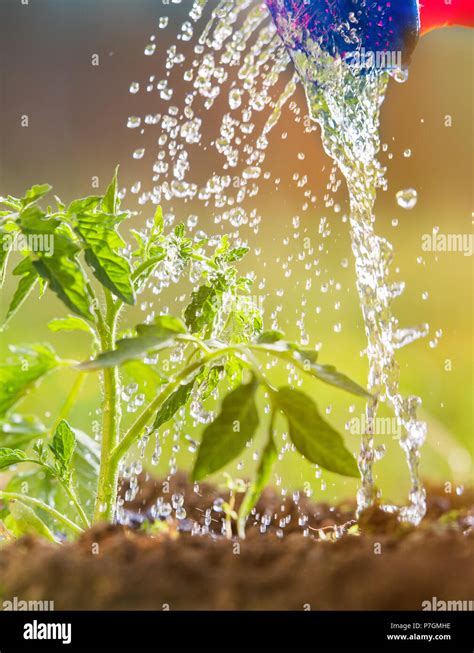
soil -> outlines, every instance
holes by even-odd
[[[249,524],[246,540],[228,539],[221,534],[222,513],[211,512],[210,534],[198,535],[190,533],[193,523],[204,524],[206,512],[222,493],[211,485],[201,484],[198,495],[181,475],[170,481],[169,493],[163,494],[163,482],[141,480],[139,495],[125,506],[135,527],[104,524],[94,526],[76,542],[59,546],[29,536],[0,549],[0,594],[6,599],[54,601],[55,609],[135,610],[265,610],[420,610],[425,600],[471,600],[474,586],[474,492],[465,491],[461,497],[432,488],[429,493],[427,516],[418,528],[400,526],[396,517],[375,508],[365,512],[355,526],[354,505],[347,503],[333,507],[322,503],[311,503],[304,497],[282,501],[281,496],[272,490],[265,491]],[[151,536],[136,526],[141,520],[149,520],[151,507],[160,495],[168,502],[172,493],[185,494],[186,520],[168,519],[169,529]],[[261,515],[273,516],[263,535],[260,531]],[[298,523],[304,513],[309,516],[306,525]],[[283,518],[287,523],[283,530],[280,526]]]

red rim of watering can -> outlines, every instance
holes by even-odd
[[[434,29],[449,26],[459,26],[474,27],[474,4],[473,0],[452,0],[449,4],[444,0],[422,0],[420,3],[420,11],[421,33],[422,35]]]

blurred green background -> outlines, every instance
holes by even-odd
[[[388,191],[378,193],[377,230],[395,245],[394,277],[406,281],[407,291],[393,306],[402,327],[429,322],[430,336],[399,351],[402,393],[422,396],[421,416],[428,422],[429,434],[421,456],[423,477],[438,482],[470,483],[474,450],[472,360],[473,349],[472,258],[459,253],[423,253],[421,237],[437,226],[441,233],[472,233],[472,35],[468,30],[452,29],[430,33],[419,42],[406,84],[391,82],[382,113],[382,142],[389,146],[380,156],[387,167]],[[167,5],[157,0],[32,0],[25,6],[18,0],[2,0],[0,5],[1,45],[0,194],[21,194],[30,184],[48,182],[64,201],[92,193],[91,180],[97,175],[103,192],[117,163],[121,164],[121,186],[128,189],[140,179],[143,188],[151,189],[152,166],[158,150],[159,127],[146,124],[143,134],[126,128],[127,116],[162,113],[171,104],[182,106],[187,87],[179,82],[186,65],[179,67],[171,103],[161,100],[158,92],[129,94],[130,82],[139,81],[143,89],[149,76],[163,77],[164,58],[191,6],[191,1]],[[301,87],[271,133],[264,170],[271,173],[269,180],[259,180],[260,192],[244,204],[262,218],[257,233],[243,225],[239,234],[253,249],[241,266],[241,271],[253,270],[265,287],[255,293],[263,296],[267,328],[272,324],[271,313],[278,306],[278,325],[294,340],[301,336],[296,322],[303,318],[310,345],[322,344],[320,360],[337,366],[362,384],[366,380],[365,339],[356,290],[347,223],[342,219],[348,209],[344,183],[333,196],[341,211],[324,204],[333,164],[323,152],[318,131],[306,134],[303,127],[304,99]],[[10,343],[50,340],[62,355],[79,359],[88,356],[87,335],[49,334],[47,321],[66,312],[54,298],[32,298],[0,338],[2,356]],[[284,487],[299,487],[309,480],[318,499],[332,500],[354,495],[357,483],[324,473],[325,488],[312,467],[294,454],[287,454],[276,470]],[[399,446],[391,437],[379,437],[387,447],[387,456],[377,465],[378,482],[387,497],[400,502],[407,494],[407,472]],[[363,412],[363,402],[312,381],[306,386],[336,427],[343,432],[346,420]],[[73,371],[50,377],[23,405],[48,421],[59,409],[75,376]],[[212,234],[235,229],[225,224],[213,225],[218,209],[201,203],[162,202],[166,214],[174,213],[178,222],[193,213],[199,216],[198,228]],[[72,416],[73,424],[89,432],[97,415],[97,382],[91,377]],[[201,180],[222,172],[222,160],[211,146],[206,150],[194,145],[191,173]],[[210,145],[218,132],[221,116],[229,110],[226,97],[219,97],[212,111],[202,110],[204,140]],[[412,186],[420,197],[415,208],[407,212],[396,205],[395,192]],[[126,207],[140,211],[135,224],[142,224],[154,211],[150,204],[141,207],[129,190],[125,199]],[[142,53],[151,35],[157,35],[157,52],[150,58]],[[10,280],[1,294],[1,309],[4,314],[14,287]],[[315,255],[300,261],[304,238],[309,238]],[[243,468],[231,473],[247,476],[254,466],[250,451]],[[176,288],[160,301],[172,309],[178,294]],[[182,445],[177,465],[188,466],[191,456]],[[346,443],[356,453],[359,438],[346,432]],[[138,306],[127,322],[131,325],[145,317]],[[158,18],[164,15],[171,17],[167,30],[158,30]],[[132,151],[146,146],[146,157],[133,161]],[[291,71],[283,75],[274,93],[282,91]],[[308,188],[317,199],[304,209]],[[29,128],[20,127],[20,118],[27,113]],[[442,333],[433,349],[429,343],[440,329]],[[198,436],[189,421],[184,433]],[[91,55],[98,54],[100,65],[91,66]],[[297,187],[304,174],[309,178],[305,187]],[[308,259],[320,261],[306,271]],[[167,455],[158,471],[165,474]],[[325,217],[327,234],[319,227]]]

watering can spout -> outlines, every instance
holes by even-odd
[[[265,0],[280,35],[290,49],[306,52],[310,42],[317,43],[321,49],[333,56],[339,56],[344,59],[364,58],[365,63],[370,61],[370,67],[378,67],[384,70],[407,66],[420,35],[433,28],[448,25],[461,25],[474,26],[474,3],[470,0],[453,0],[448,4],[443,0]]]

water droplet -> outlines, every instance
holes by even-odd
[[[403,208],[408,210],[413,208],[417,205],[418,195],[415,189],[410,188],[403,190],[399,191],[396,196],[398,205]]]
[[[145,48],[144,53],[146,56],[150,56],[154,54],[156,50],[156,43],[149,43]]]
[[[134,151],[133,156],[134,159],[142,159],[145,153],[145,149],[143,148],[141,148]]]
[[[132,116],[130,118],[129,116],[127,123],[127,127],[131,129],[138,128],[141,124],[141,117]]]

